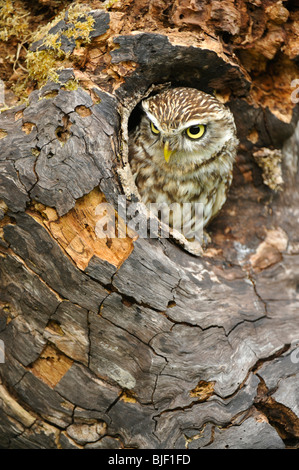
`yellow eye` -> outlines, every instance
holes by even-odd
[[[198,139],[202,137],[205,131],[205,126],[200,124],[198,125],[190,126],[186,131],[187,136],[192,139]]]
[[[151,130],[155,135],[156,133],[156,135],[160,133],[160,132],[156,126],[155,126],[153,122],[151,122]]]

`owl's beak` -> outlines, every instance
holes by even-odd
[[[169,142],[167,139],[164,145],[164,157],[166,162],[168,163],[171,155],[173,152],[169,147]]]

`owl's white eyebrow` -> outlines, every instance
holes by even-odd
[[[159,122],[152,114],[147,111],[146,110],[146,114],[150,121],[152,121],[152,122],[155,126],[156,127],[161,131],[161,129],[159,123]]]
[[[178,131],[181,131],[186,129],[192,126],[205,125],[207,124],[206,120],[204,119],[201,121],[200,122],[197,118],[196,120],[191,120],[187,122],[185,122],[182,126],[178,127]]]

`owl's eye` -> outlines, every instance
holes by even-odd
[[[202,137],[205,131],[205,126],[203,125],[193,125],[195,126],[190,126],[186,131],[187,136],[192,139],[198,139]]]
[[[151,122],[151,131],[154,132],[152,133],[156,135],[160,133],[160,132],[156,126],[155,126],[153,122]]]

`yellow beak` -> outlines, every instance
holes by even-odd
[[[169,141],[166,141],[164,147],[164,157],[166,162],[168,163],[171,155],[174,152],[170,149],[169,148]]]

